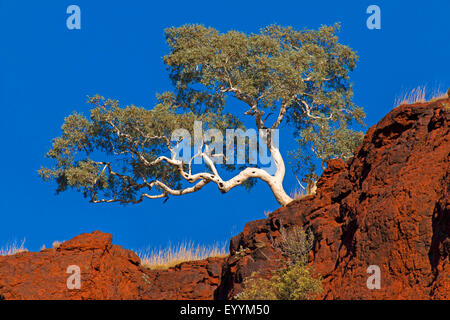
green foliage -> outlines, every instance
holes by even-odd
[[[221,35],[217,30],[199,25],[187,25],[177,28],[166,29],[166,37],[172,52],[163,59],[169,68],[173,82],[177,89],[177,99],[191,107],[199,105],[200,101],[212,101],[224,105],[227,94],[251,106],[256,106],[262,112],[267,109],[264,124],[256,123],[264,128],[278,125],[275,119],[269,124],[270,119],[278,116],[276,109],[286,107],[286,122],[296,127],[295,136],[300,148],[291,153],[291,160],[295,171],[304,176],[318,174],[315,162],[318,158],[324,168],[328,159],[339,158],[347,160],[362,141],[363,133],[351,129],[353,121],[363,126],[364,111],[352,102],[352,85],[349,81],[349,72],[356,68],[357,54],[346,46],[339,43],[336,34],[340,26],[337,24],[333,26],[324,26],[317,30],[295,30],[290,27],[272,25],[262,29],[260,33],[247,35],[233,30]]]
[[[313,299],[322,292],[321,278],[314,278],[308,268],[308,267],[299,262],[298,263],[285,269],[279,270],[269,279],[260,278],[257,273],[252,274],[252,276],[244,280],[244,290],[235,296],[235,299],[240,300],[308,300]]]
[[[160,185],[152,186],[153,181],[159,181],[169,188],[180,189],[190,181],[184,181],[180,168],[161,162],[151,165],[160,156],[169,156],[171,134],[175,129],[182,128],[192,131],[194,121],[203,121],[205,129],[213,127],[223,131],[227,128],[244,128],[242,121],[226,102],[229,97],[236,99],[250,107],[244,115],[255,116],[256,128],[276,128],[283,123],[296,127],[296,137],[301,149],[294,158],[301,167],[309,164],[307,174],[314,171],[314,156],[324,161],[333,157],[348,157],[360,141],[361,133],[356,133],[349,127],[354,120],[361,122],[364,114],[352,101],[352,88],[348,75],[356,66],[357,55],[348,47],[339,43],[336,35],[340,25],[324,26],[317,30],[296,30],[292,28],[273,25],[266,27],[257,34],[248,35],[237,31],[230,31],[223,34],[214,29],[198,25],[185,25],[167,29],[165,35],[171,51],[164,58],[175,90],[158,95],[158,104],[150,110],[134,106],[120,107],[118,101],[104,98],[97,95],[87,101],[92,107],[89,117],[75,113],[66,118],[62,128],[62,135],[53,140],[53,146],[46,155],[55,162],[51,168],[43,167],[39,172],[44,180],[55,180],[58,184],[57,192],[74,188],[95,202],[104,198],[106,202],[136,203],[142,201],[145,188],[151,189],[151,196],[164,192]],[[251,188],[257,180],[251,178],[241,184],[246,188]],[[227,170],[243,170],[243,166],[221,165]]]
[[[287,267],[276,271],[269,279],[263,278],[257,273],[253,273],[249,278],[245,279],[243,284],[244,290],[234,297],[239,300],[306,300],[313,299],[322,292],[321,280],[320,276],[315,279],[306,265],[308,260],[308,256],[313,244],[313,237],[312,233],[306,233],[300,228],[294,227],[292,231],[288,233],[284,233],[278,247],[282,250],[283,254],[289,258]]]
[[[261,278],[258,273],[255,272],[249,277],[244,280],[243,285],[245,289],[234,297],[237,300],[279,300],[279,296],[276,287],[279,282],[275,275],[269,279]]]
[[[160,103],[150,110],[134,106],[123,108],[119,107],[118,101],[107,99],[97,95],[87,100],[92,106],[89,119],[82,115],[75,113],[66,118],[62,128],[62,135],[54,139],[52,147],[46,156],[54,160],[55,166],[51,168],[40,168],[39,173],[44,180],[56,179],[58,186],[57,192],[65,191],[69,187],[78,190],[93,201],[97,200],[99,195],[124,203],[137,202],[141,201],[140,190],[148,186],[148,182],[158,179],[172,188],[180,187],[181,178],[176,167],[160,164],[153,166],[145,165],[162,155],[168,155],[168,145],[172,132],[179,128],[193,129],[194,121],[198,120],[222,130],[237,123],[233,117],[225,114],[209,113],[197,115],[192,112],[177,112],[176,106],[171,103],[169,95],[160,96]]]
[[[296,132],[297,139],[296,140],[300,148],[289,152],[291,166],[293,166],[293,170],[303,176],[318,176],[316,165],[318,159],[321,164],[321,168],[324,169],[327,161],[336,158],[342,159],[346,161],[353,156],[355,150],[362,142],[364,136],[363,132],[348,128],[346,123],[343,123],[339,126],[330,126],[330,124],[324,121],[316,120],[314,124]],[[302,180],[307,183],[307,178]]]
[[[288,259],[289,257],[289,264],[294,265],[299,263],[302,265],[306,265],[308,261],[308,253],[312,250],[314,241],[313,235],[310,231],[306,232],[300,227],[295,226],[288,232],[283,230],[281,233],[281,241],[276,245]]]
[[[337,108],[347,108],[351,112],[351,86],[348,82],[348,72],[356,66],[357,56],[349,47],[339,44],[335,35],[339,28],[338,24],[332,27],[324,26],[317,31],[313,30],[298,31],[291,28],[273,25],[261,30],[260,34],[247,35],[236,31],[230,31],[221,35],[217,30],[199,25],[187,25],[177,28],[173,27],[166,30],[166,37],[172,53],[164,57],[164,62],[168,65],[171,77],[183,101],[190,101],[185,106],[190,107],[207,98],[222,102],[222,93],[232,87],[239,88],[241,93],[237,98],[246,102],[258,101],[260,107],[272,109],[282,102],[292,106],[292,113],[303,113],[302,107],[294,99],[299,97],[323,107],[313,113],[316,115],[325,115],[329,110],[338,111]]]

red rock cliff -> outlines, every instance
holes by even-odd
[[[242,280],[254,271],[264,272],[276,268],[279,257],[272,245],[280,235],[280,228],[288,229],[295,225],[312,229],[316,240],[311,257],[311,266],[324,277],[324,299],[450,299],[450,266],[449,262],[450,244],[449,183],[450,136],[449,132],[450,112],[450,99],[443,99],[436,102],[401,106],[393,110],[376,125],[370,128],[355,155],[348,163],[338,160],[329,161],[327,169],[318,182],[317,194],[293,203],[276,211],[267,219],[251,222],[246,225],[243,232],[231,240],[231,256],[225,268],[222,284],[217,293],[218,298],[230,298],[240,291]],[[368,290],[366,283],[368,276],[367,269],[372,264],[381,268],[381,290]],[[243,257],[237,257],[236,252],[242,247],[248,253]]]

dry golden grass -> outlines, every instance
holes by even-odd
[[[433,101],[444,98],[448,97],[447,93],[446,93],[439,87],[435,89],[431,90],[426,88],[426,86],[419,86],[415,88],[408,92],[406,92],[399,96],[395,100],[395,107],[404,104],[412,104],[417,103],[426,102],[428,96],[428,101]]]
[[[435,96],[434,97],[430,99],[430,103],[431,102],[442,99],[447,98],[450,96],[446,93],[443,94]]]
[[[164,270],[183,262],[199,260],[205,259],[209,257],[224,257],[228,256],[228,250],[226,241],[223,245],[217,243],[211,246],[202,246],[198,245],[196,246],[191,242],[185,242],[173,246],[171,245],[163,249],[149,249],[145,251],[138,252],[138,256],[140,257],[142,266],[154,270]]]
[[[296,188],[291,194],[291,198],[293,198],[295,200],[299,200],[305,197],[306,195],[306,194],[305,190],[298,188]]]
[[[29,251],[24,247],[25,241],[25,239],[23,239],[20,245],[18,243],[14,241],[14,242],[5,246],[1,248],[0,249],[0,256],[13,255],[17,253]]]
[[[419,87],[415,88],[408,92],[402,93],[404,94],[398,97],[397,97],[395,101],[395,105],[410,104],[420,102],[425,102],[426,91],[426,87],[424,85],[423,87],[419,86]]]
[[[55,249],[59,248],[63,241],[59,241],[57,240],[52,243],[52,248]]]

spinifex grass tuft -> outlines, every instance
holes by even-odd
[[[0,249],[0,256],[13,255],[17,253],[28,251],[24,246],[25,240],[24,238],[20,244],[19,245],[16,241],[1,248]]]
[[[141,265],[150,269],[159,270],[167,269],[183,262],[190,261],[201,260],[210,257],[226,257],[228,254],[227,245],[226,241],[223,245],[216,243],[210,246],[203,246],[199,245],[195,246],[192,242],[187,242],[183,243],[180,243],[176,245],[170,245],[166,248],[161,249],[148,249],[137,253],[141,260]]]

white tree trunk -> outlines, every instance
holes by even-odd
[[[293,200],[284,190],[283,186],[283,182],[285,174],[285,168],[284,161],[278,148],[272,145],[270,151],[276,167],[276,171],[273,176],[263,169],[257,168],[247,168],[231,179],[227,181],[222,181],[219,176],[218,181],[212,181],[216,182],[222,192],[225,193],[231,189],[241,184],[249,178],[259,178],[268,184],[277,201],[280,205],[285,206]]]

